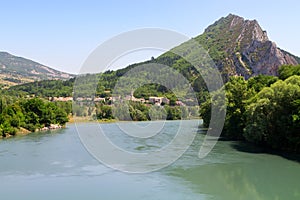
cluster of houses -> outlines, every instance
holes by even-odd
[[[63,101],[61,102],[73,101],[73,97],[49,97],[49,101]]]
[[[169,105],[170,101],[168,98],[164,97],[149,97],[149,102],[156,105],[160,105],[164,104]]]
[[[49,101],[58,101],[65,102],[72,101],[74,100],[79,102],[86,101],[102,102],[105,102],[106,100],[105,98],[97,97],[93,98],[89,98],[79,97],[75,99],[72,97],[49,97]]]
[[[66,102],[75,100],[77,102],[82,102],[86,101],[91,102],[91,101],[96,102],[104,102],[109,101],[114,102],[119,101],[123,99],[127,101],[139,102],[141,103],[159,105],[168,105],[170,104],[170,100],[168,98],[164,97],[153,97],[155,96],[149,97],[149,100],[145,100],[144,98],[135,98],[132,93],[131,95],[126,96],[125,98],[121,98],[120,96],[116,97],[111,97],[107,98],[97,97],[93,98],[87,97],[88,98],[83,97],[79,97],[75,98],[71,97],[50,97],[49,100],[52,101],[57,101]],[[177,101],[176,100],[175,105],[181,106],[185,106],[185,104],[181,101]]]
[[[144,98],[135,98],[132,93],[131,95],[129,95],[124,98],[122,98],[126,100],[126,101],[130,101],[143,103],[148,104],[152,104],[160,106],[163,105],[168,105],[170,104],[170,100],[168,98],[164,97],[155,97],[153,96],[149,97],[149,100],[145,100]],[[122,100],[122,99],[119,95],[119,97],[110,97],[109,100],[111,100],[113,102]],[[185,106],[185,104],[181,101],[177,101],[176,100],[175,105],[180,106]]]

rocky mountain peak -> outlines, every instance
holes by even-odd
[[[256,20],[251,21],[247,21],[246,19],[246,23],[251,23],[249,24],[253,23],[253,27],[252,36],[253,34],[252,40],[256,40],[259,41],[264,42],[269,40],[267,35],[267,31],[263,30],[262,29]]]
[[[265,30],[262,29],[257,20],[248,20],[233,14],[229,14],[229,15],[218,20],[207,28],[204,33],[196,38],[196,39],[203,47],[207,49],[210,55],[215,61],[220,71],[227,76],[241,75],[247,78],[260,74],[273,75],[277,75],[278,67],[282,65],[296,65],[299,58],[278,48],[275,42],[270,41]]]

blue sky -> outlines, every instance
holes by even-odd
[[[258,0],[244,1],[232,0],[222,1],[215,0],[203,1],[199,0],[171,1],[156,0],[150,1],[135,0],[121,1],[59,1],[55,0],[49,1],[35,1],[31,0],[25,1],[1,1],[0,11],[1,23],[0,51],[5,51],[34,60],[51,67],[68,72],[76,73],[90,53],[103,42],[112,37],[121,33],[135,29],[147,27],[154,27],[174,30],[189,37],[193,37],[203,32],[206,27],[221,17],[226,16],[230,13],[236,14],[248,19],[257,19],[263,29],[267,30],[269,38],[276,42],[278,46],[296,55],[300,56],[299,34],[300,4],[297,0],[274,1],[268,0]],[[144,59],[152,57],[146,54]],[[126,65],[126,60],[119,65]],[[143,59],[139,56],[136,61]]]

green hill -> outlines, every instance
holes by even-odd
[[[62,80],[66,80],[70,78],[74,77],[74,75],[58,71],[28,59],[12,55],[6,52],[0,52],[0,84],[9,86],[14,85],[30,82],[41,80],[57,79]]]

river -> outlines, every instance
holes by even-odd
[[[238,142],[219,141],[210,153],[203,159],[198,158],[199,145],[205,136],[199,132],[190,147],[179,160],[169,166],[154,172],[142,174],[130,174],[111,169],[102,164],[89,154],[81,142],[77,133],[75,124],[69,124],[65,129],[35,133],[29,135],[5,139],[0,141],[0,199],[7,200],[51,200],[64,200],[69,199],[76,200],[91,199],[115,200],[119,199],[138,200],[160,200],[169,199],[176,200],[215,199],[226,200],[247,199],[251,200],[270,199],[282,199],[287,200],[300,199],[300,163],[280,156],[261,153],[259,148]],[[115,140],[121,146],[134,147],[135,151],[150,151],[161,146],[168,137],[164,136],[144,142],[140,140],[129,140],[122,136],[118,136]],[[84,123],[77,125],[94,132],[96,123]],[[100,125],[115,133],[118,132],[114,123]],[[176,122],[166,122],[166,130],[171,130],[176,126]],[[166,132],[165,135],[172,137],[171,132]],[[191,130],[198,129],[191,124]],[[188,126],[190,121],[184,121]]]

